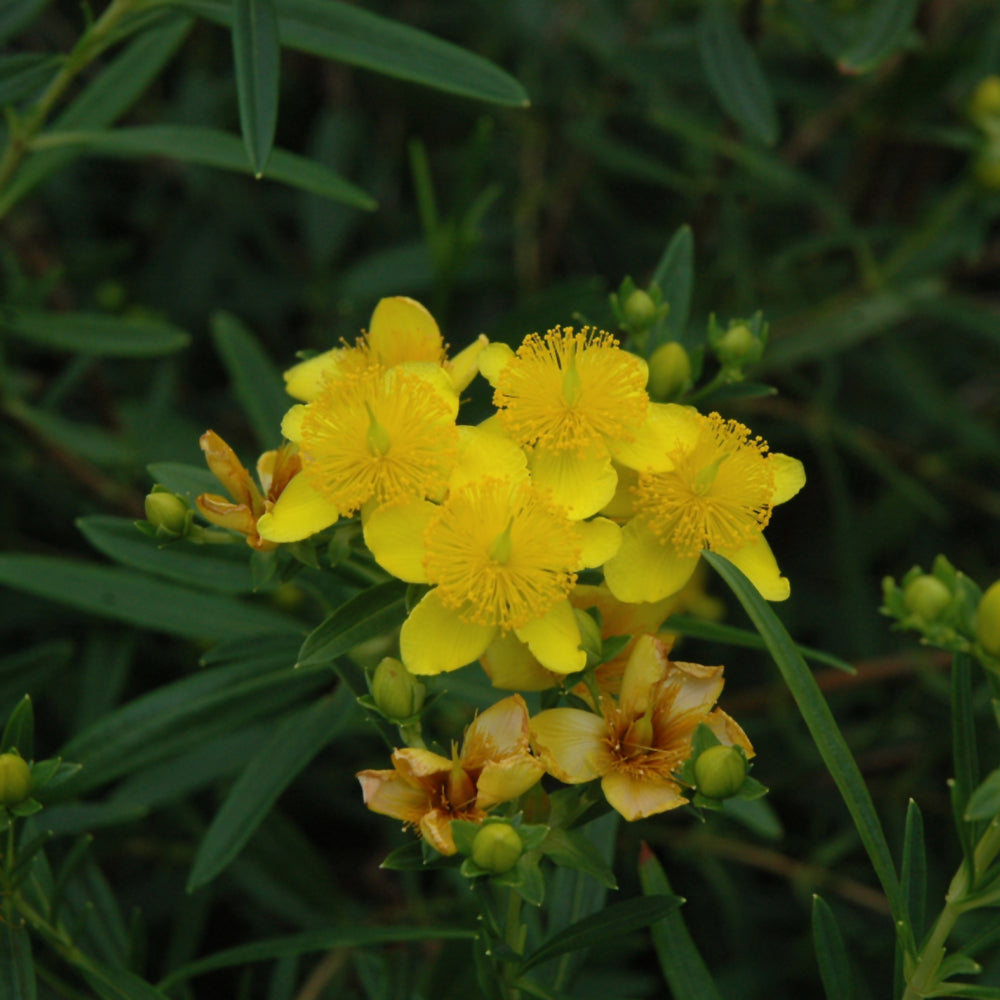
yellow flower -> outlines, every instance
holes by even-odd
[[[408,748],[395,750],[392,756],[393,770],[366,770],[358,773],[366,806],[375,812],[402,820],[407,825],[416,826],[423,837],[442,854],[451,855],[457,852],[449,825],[454,818],[480,823],[494,805],[515,799],[536,784],[544,772],[542,763],[530,754],[528,734],[528,712],[523,699],[517,694],[497,703],[477,716],[467,729],[461,750],[449,759],[427,750]]]
[[[342,374],[361,371],[373,367],[389,368],[404,363],[426,363],[445,368],[456,393],[467,387],[476,373],[476,358],[488,341],[482,336],[451,360],[447,360],[445,345],[437,323],[425,307],[413,299],[398,296],[380,299],[372,315],[367,335],[360,336],[353,347],[345,346],[333,349],[297,364],[284,373],[286,388],[292,397],[309,403],[320,394],[326,382]]]
[[[301,468],[301,460],[294,446],[287,443],[277,450],[268,451],[261,455],[257,467],[260,489],[255,483],[230,446],[213,431],[209,430],[202,435],[200,443],[210,470],[226,488],[232,500],[213,494],[201,494],[195,501],[200,513],[212,524],[247,535],[247,544],[256,549],[265,551],[275,548],[276,544],[261,537],[259,533],[259,524],[299,473]]]
[[[583,524],[573,521],[528,479],[487,477],[452,490],[440,505],[418,500],[382,506],[365,519],[365,541],[380,565],[407,582],[432,584],[432,588],[409,615],[401,630],[401,659],[416,674],[434,674],[459,668],[477,659],[497,637],[512,632],[528,644],[535,656],[549,669],[568,674],[585,665],[578,626],[568,596],[580,568],[600,565],[618,547],[620,528],[606,519]]]
[[[319,396],[309,404],[292,407],[282,425],[284,435],[299,445],[303,463],[302,473],[259,524],[260,535],[276,543],[301,540],[333,524],[341,516],[349,516],[370,502],[380,504],[401,498],[435,496],[443,493],[458,455],[459,439],[455,418],[459,402],[441,370],[403,364],[388,369],[374,368],[340,375],[328,381]]]
[[[628,465],[652,430],[645,424],[649,402],[646,387],[648,372],[644,360],[619,348],[616,338],[602,331],[556,327],[543,337],[531,333],[514,354],[505,344],[491,344],[479,357],[480,370],[495,388],[494,401],[504,432],[530,452],[530,469],[535,483],[550,490],[555,500],[574,518],[586,518],[604,507],[615,491],[617,476],[611,458]]]
[[[667,645],[654,636],[644,635],[636,643],[623,675],[619,699],[604,696],[601,715],[569,707],[545,710],[530,720],[531,742],[549,773],[561,781],[576,784],[600,778],[603,792],[610,805],[629,821],[673,809],[687,802],[674,775],[692,754],[691,740],[696,727],[704,722],[724,746],[739,745],[751,757],[754,750],[740,726],[722,710],[713,707],[724,685],[723,668],[669,661]]]
[[[767,444],[735,420],[724,420],[717,412],[706,416],[686,407],[664,404],[657,420],[661,432],[669,431],[674,442],[665,455],[667,469],[640,471],[632,481],[627,499],[621,490],[607,511],[621,518],[628,517],[619,551],[604,567],[606,582],[614,595],[624,601],[654,601],[679,591],[690,578],[704,549],[720,553],[740,568],[768,601],[788,598],[789,582],[781,576],[773,555],[762,534],[774,506],[792,498],[806,482],[802,463],[787,455],[769,453]]]

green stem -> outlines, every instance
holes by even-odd
[[[0,192],[5,188],[17,171],[35,136],[44,126],[54,107],[78,74],[98,56],[109,42],[110,36],[122,19],[146,0],[113,0],[100,17],[86,30],[66,57],[62,67],[23,118],[8,117],[9,132],[7,145],[0,160]]]
[[[933,927],[929,937],[920,951],[916,965],[904,991],[902,1000],[920,1000],[934,987],[938,970],[945,955],[947,940],[958,918],[968,907],[966,899],[980,877],[990,865],[1000,851],[1000,816],[991,822],[975,849],[972,872],[964,861],[956,871],[945,897],[946,901]]]
[[[516,890],[512,888],[508,890],[507,912],[505,921],[504,936],[505,943],[515,952],[519,955],[523,955],[525,933],[526,929],[521,919],[522,898]],[[507,986],[507,995],[510,1000],[519,1000],[521,991],[512,984],[511,980],[514,969],[508,964],[505,971],[505,979]]]

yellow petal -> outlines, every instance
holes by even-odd
[[[678,449],[693,445],[700,430],[697,411],[692,408],[675,404],[651,403],[644,421],[632,441],[617,441],[609,445],[614,460],[621,465],[642,472],[650,473],[670,471],[675,466],[670,455]]]
[[[272,542],[283,543],[298,541],[311,536],[335,523],[340,518],[336,507],[310,484],[305,476],[298,474],[290,481],[270,511],[258,519],[257,530],[260,537]]]
[[[722,553],[747,576],[764,598],[769,601],[781,601],[787,599],[790,593],[790,582],[781,574],[772,551],[763,536],[760,535],[737,551]]]
[[[658,601],[680,591],[690,578],[697,564],[699,556],[680,555],[669,542],[661,542],[644,523],[632,518],[623,528],[621,548],[604,566],[605,580],[613,595],[620,600],[628,602],[651,602]]]
[[[535,785],[545,773],[545,767],[541,760],[525,752],[521,755],[487,763],[477,781],[476,807],[483,809],[488,809],[501,802],[511,801],[521,795]]]
[[[514,356],[514,351],[505,343],[490,343],[478,356],[478,366],[481,373],[494,388],[496,388],[500,372]]]
[[[427,809],[429,804],[427,795],[422,789],[409,783],[395,770],[366,770],[358,773],[357,777],[361,785],[365,805],[374,812],[412,823],[418,823]]]
[[[458,461],[449,481],[449,488],[453,493],[474,480],[489,476],[519,481],[527,478],[527,460],[521,448],[508,438],[482,426],[459,426],[459,454]]]
[[[457,850],[450,827],[452,816],[446,811],[442,809],[431,809],[420,818],[419,826],[421,834],[426,841],[440,853],[448,856],[456,854]]]
[[[723,666],[711,666],[677,661],[672,664],[672,681],[676,683],[675,692],[670,708],[671,715],[687,713],[706,714],[713,708],[724,687]]]
[[[532,478],[538,486],[551,492],[553,500],[564,509],[569,518],[578,519],[589,517],[603,508],[614,496],[617,483],[617,474],[607,453],[579,455],[572,451],[558,451],[538,449],[531,454],[530,465]]]
[[[542,666],[556,673],[567,674],[582,670],[586,664],[586,654],[580,647],[581,638],[575,614],[569,600],[562,600],[557,603],[543,616],[514,631],[517,637],[524,641]]]
[[[543,690],[553,687],[557,682],[556,675],[545,669],[531,653],[527,645],[512,634],[497,636],[482,656],[480,661],[494,688],[526,692]]]
[[[774,476],[775,488],[770,502],[775,505],[785,502],[797,494],[805,484],[806,478],[804,467],[799,460],[781,453],[774,453],[769,456],[768,460]]]
[[[524,700],[518,693],[498,701],[483,712],[479,713],[467,729],[461,752],[462,763],[470,767],[481,767],[485,761],[499,755],[516,752],[526,752],[529,744],[528,711]]]
[[[582,540],[581,568],[592,568],[601,566],[617,552],[621,544],[622,533],[620,527],[612,521],[599,517],[589,521],[581,522],[579,526]]]
[[[608,743],[609,734],[607,724],[602,716],[575,708],[559,708],[543,711],[531,719],[529,724],[532,743],[547,771],[559,780],[570,784],[590,781],[605,774],[612,768],[612,759]]]
[[[429,311],[417,301],[407,297],[385,297],[378,302],[371,317],[367,339],[377,360],[388,368],[408,361],[426,361],[439,364],[443,356],[443,340],[438,325]]]
[[[405,747],[394,751],[392,757],[393,763],[398,772],[410,783],[427,788],[434,788],[440,779],[447,776],[452,770],[453,762],[449,759],[426,749]]]
[[[723,745],[736,745],[741,747],[749,758],[753,757],[755,753],[748,737],[740,725],[726,713],[720,709],[716,709],[702,721],[710,728]]]
[[[303,419],[309,411],[307,405],[301,404],[297,404],[289,409],[285,414],[282,420],[281,428],[283,437],[297,444],[301,442],[301,429]]]
[[[495,627],[466,623],[442,604],[435,589],[424,596],[410,614],[402,626],[400,638],[401,658],[411,672],[420,675],[436,674],[457,669],[478,659],[490,644],[497,631]]]
[[[470,385],[475,376],[479,373],[478,360],[481,353],[489,344],[488,338],[481,333],[478,338],[472,343],[452,357],[445,367],[448,372],[453,386],[456,392],[461,393]]]
[[[669,647],[662,641],[651,635],[642,635],[637,638],[623,673],[619,698],[619,705],[625,716],[631,720],[644,714],[649,707],[652,688],[666,676],[669,663],[668,655]]]
[[[643,633],[656,633],[673,609],[674,599],[670,597],[654,602],[626,603],[615,598],[605,584],[595,585],[577,584],[570,595],[571,603],[582,611],[595,606],[601,611],[602,636],[637,635]]]
[[[335,348],[301,362],[284,372],[285,389],[293,398],[306,402],[312,401],[320,392],[326,381],[337,373],[338,369],[345,360],[347,353],[344,348]]]
[[[617,474],[617,484],[615,493],[608,503],[602,508],[601,513],[620,522],[628,521],[635,514],[635,494],[633,488],[638,483],[638,473],[624,466],[615,466]]]
[[[609,804],[627,820],[632,821],[669,810],[686,804],[687,800],[680,792],[679,786],[665,779],[641,778],[613,770],[602,778],[602,790]]]
[[[428,582],[423,566],[424,546],[424,531],[437,506],[425,500],[409,500],[380,506],[363,518],[365,543],[378,563],[395,577],[410,583]]]

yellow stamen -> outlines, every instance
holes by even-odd
[[[494,399],[504,431],[525,446],[584,453],[603,450],[609,441],[632,441],[647,412],[646,369],[640,358],[619,348],[617,339],[602,331],[556,327],[543,336],[528,334],[513,358],[500,370]]]
[[[442,602],[469,623],[515,629],[543,616],[560,600],[564,599],[575,581],[574,567],[579,563],[581,543],[577,526],[530,483],[495,479],[480,480],[450,496],[436,512],[426,531],[424,567],[430,582],[437,585]]]
[[[701,418],[703,428],[694,443],[671,453],[674,469],[665,473],[641,475],[635,488],[637,515],[643,518],[657,537],[673,546],[680,555],[691,556],[704,549],[724,552],[737,550],[758,534],[768,523],[771,513],[770,501],[774,491],[774,475],[767,456],[768,444],[758,437],[751,439],[749,428],[733,420],[725,421],[717,412]]]

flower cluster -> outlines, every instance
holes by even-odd
[[[357,519],[370,557],[387,573],[420,589],[399,636],[399,659],[412,676],[438,675],[479,661],[496,688],[524,692],[560,687],[575,707],[552,707],[531,717],[522,694],[507,696],[476,717],[449,757],[426,748],[410,720],[405,731],[411,744],[395,750],[389,770],[363,770],[358,776],[369,808],[411,824],[442,855],[458,851],[451,823],[482,823],[492,810],[527,793],[545,772],[570,786],[599,779],[608,804],[632,820],[686,804],[697,790],[690,764],[697,731],[746,760],[754,752],[743,730],[715,705],[723,685],[723,668],[672,661],[660,629],[667,615],[684,604],[703,549],[718,552],[740,567],[767,600],[783,600],[790,590],[763,535],[775,506],[792,497],[805,482],[801,462],[776,453],[738,421],[650,398],[646,362],[603,331],[562,327],[527,336],[517,349],[482,338],[451,359],[435,320],[418,302],[397,296],[378,303],[366,336],[296,365],[284,377],[295,400],[281,426],[287,444],[261,458],[259,488],[226,445],[211,430],[202,438],[209,464],[233,499],[203,495],[196,506],[212,524],[242,532],[257,550],[310,540],[347,517]],[[476,426],[459,423],[460,397],[478,373],[493,387],[494,415]],[[383,669],[373,693],[375,708],[391,674]]]

